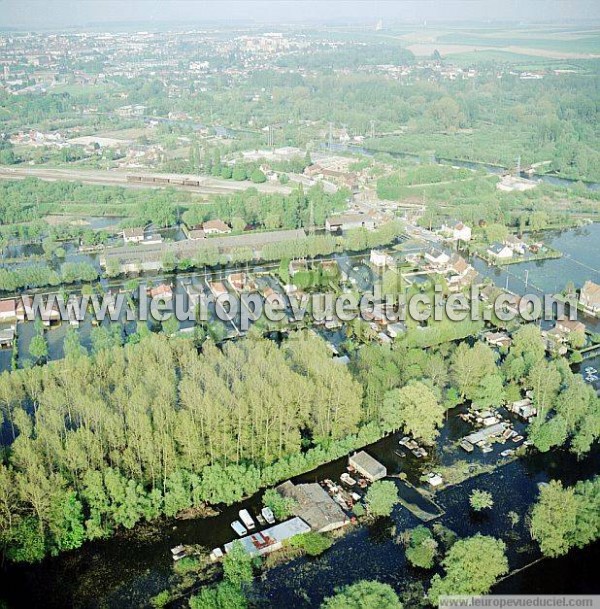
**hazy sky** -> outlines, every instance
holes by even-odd
[[[130,0],[0,0],[0,27],[45,28],[79,26],[91,23],[130,22],[183,22],[222,21],[295,22],[302,21],[325,22],[338,21],[371,23],[381,18],[390,21],[480,21],[491,20],[514,21],[549,21],[568,22],[576,20],[600,20],[600,0],[373,0],[369,2],[346,0]]]

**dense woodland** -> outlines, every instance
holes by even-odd
[[[435,441],[448,409],[468,399],[481,408],[519,397],[525,389],[532,389],[540,415],[532,424],[531,437],[539,451],[563,445],[582,456],[600,435],[600,401],[578,375],[572,373],[565,359],[547,362],[538,328],[528,325],[518,332],[510,352],[502,358],[484,344],[443,345],[434,350],[414,349],[401,342],[393,348],[372,345],[361,348],[348,369],[334,362],[323,340],[296,333],[279,346],[253,332],[248,338],[218,347],[209,339],[198,353],[192,341],[151,334],[122,347],[110,340],[96,342],[93,356],[85,355],[73,334],[64,360],[0,375],[0,398],[6,443],[4,464],[0,467],[0,528],[6,554],[14,560],[34,561],[49,553],[78,547],[84,540],[107,536],[120,527],[132,528],[139,520],[152,520],[163,514],[171,517],[186,507],[232,502],[375,440],[383,434],[400,429],[429,445]]]

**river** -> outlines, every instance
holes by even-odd
[[[417,164],[422,163],[422,155],[414,153],[402,152],[389,152],[365,147],[365,146],[341,144],[334,144],[330,147],[324,144],[322,147],[332,151],[348,152],[370,156],[380,153],[387,154],[392,157],[401,159],[404,158],[413,160]],[[430,163],[456,166],[474,170],[481,169],[495,175],[500,175],[506,173],[509,169],[503,166],[477,161],[454,159],[439,157],[432,153],[429,157]],[[582,184],[590,190],[595,191],[600,191],[600,183],[596,182],[575,180],[576,179],[565,178],[551,174],[544,174],[536,175],[534,179],[528,173],[520,172],[520,177],[533,182],[541,182],[560,187],[566,188],[570,188],[578,184]]]

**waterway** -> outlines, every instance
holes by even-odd
[[[500,175],[507,172],[508,168],[498,165],[483,162],[458,159],[443,158],[433,154],[428,157],[428,162],[436,164],[450,165],[475,170],[479,169],[484,170],[491,174]],[[585,182],[549,174],[543,174],[537,175],[533,178],[528,174],[521,172],[519,177],[534,182],[540,182],[564,188],[571,188],[578,184],[582,184],[592,191],[600,191],[600,183],[587,181]],[[333,144],[329,150],[343,152],[348,152],[370,156],[380,153],[389,154],[392,158],[409,159],[419,165],[422,161],[422,155],[405,152],[387,152],[356,145],[338,144]],[[323,148],[327,147],[323,144]]]

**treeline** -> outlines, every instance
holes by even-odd
[[[207,503],[232,503],[264,486],[292,476],[376,439],[379,431],[365,423],[360,385],[343,366],[336,365],[323,341],[297,334],[280,347],[268,340],[254,339],[226,345],[222,351],[208,342],[199,356],[190,341],[151,335],[138,345],[100,350],[92,357],[73,351],[67,358],[43,367],[34,367],[0,375],[0,401],[2,415],[15,438],[0,469],[0,531],[7,556],[15,560],[35,561],[50,553],[77,547],[85,540],[106,536],[119,526],[130,528],[143,519],[150,520],[162,514],[172,516],[185,507]]]
[[[184,203],[191,200],[190,194],[167,189],[132,189],[114,186],[102,186],[63,181],[50,182],[32,178],[21,180],[9,180],[0,182],[0,223],[5,224],[31,221],[51,213],[84,213],[101,216],[109,215],[134,217],[136,225],[143,225],[149,222],[162,226],[173,224],[176,219],[178,202]]]
[[[0,268],[0,291],[13,292],[17,290],[50,286],[54,287],[63,284],[69,284],[79,282],[88,282],[95,281],[99,276],[99,272],[92,264],[84,262],[67,262],[62,264],[58,272],[46,265],[35,264],[13,268]]]
[[[392,243],[403,231],[403,224],[394,220],[372,231],[362,228],[350,230],[342,238],[331,235],[310,235],[293,240],[279,243],[268,243],[261,248],[259,260],[276,261],[284,259],[323,256],[338,252],[351,251],[359,251]],[[165,254],[162,259],[162,266],[167,271],[179,270],[184,271],[193,268],[251,262],[257,260],[255,253],[252,248],[245,247],[222,252],[216,247],[211,247],[203,244],[193,257],[180,258],[171,253]],[[114,257],[107,261],[106,273],[110,278],[120,274],[120,264]]]
[[[243,231],[247,225],[267,229],[308,227],[311,220],[311,207],[315,226],[323,226],[327,216],[336,211],[344,209],[346,200],[350,193],[344,188],[333,194],[325,193],[322,186],[318,184],[305,191],[301,185],[288,195],[259,193],[254,187],[240,193],[224,197],[219,195],[212,204],[192,207],[183,213],[182,218],[188,226],[193,226],[210,219],[218,218],[230,224],[236,232]]]

